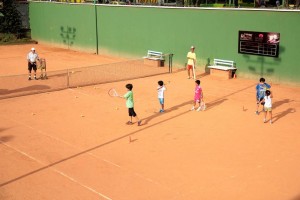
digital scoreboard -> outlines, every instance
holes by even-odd
[[[239,40],[238,53],[244,54],[248,54],[264,56],[273,57],[278,57],[279,51],[280,33],[268,32],[263,32],[243,31],[239,31]]]

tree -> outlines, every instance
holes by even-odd
[[[295,3],[295,8],[299,8],[300,2],[300,0],[296,0]]]
[[[3,17],[0,17],[0,32],[3,33],[17,33],[20,31],[22,23],[21,20],[21,15],[19,11],[17,9],[14,0],[3,0],[3,8],[1,11],[1,12],[3,15]]]

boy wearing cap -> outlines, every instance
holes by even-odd
[[[194,72],[195,68],[196,60],[196,56],[195,51],[194,53],[195,48],[196,47],[192,46],[191,47],[190,53],[189,51],[187,55],[188,60],[187,63],[188,79],[192,78],[190,76],[190,70],[192,69],[194,77],[195,75],[195,70]]]
[[[31,48],[31,50],[28,54],[27,57],[28,65],[28,69],[29,75],[28,80],[31,80],[31,72],[33,68],[34,71],[34,79],[37,80],[36,75],[37,66],[36,65],[36,61],[39,60],[38,54],[35,52],[35,48]]]

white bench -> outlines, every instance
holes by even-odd
[[[235,65],[234,61],[218,59],[214,59],[214,62],[212,66],[208,66],[209,69],[210,67],[210,75],[221,77],[223,77],[227,79],[231,79],[233,74],[233,70],[234,72],[238,69],[235,66]]]
[[[154,66],[161,67],[159,66],[164,66],[164,56],[162,52],[152,51],[154,50],[148,50],[147,54],[148,55],[143,57],[144,59],[144,64]]]

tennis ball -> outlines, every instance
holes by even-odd
[[[81,115],[81,117],[86,117],[83,115]]]

